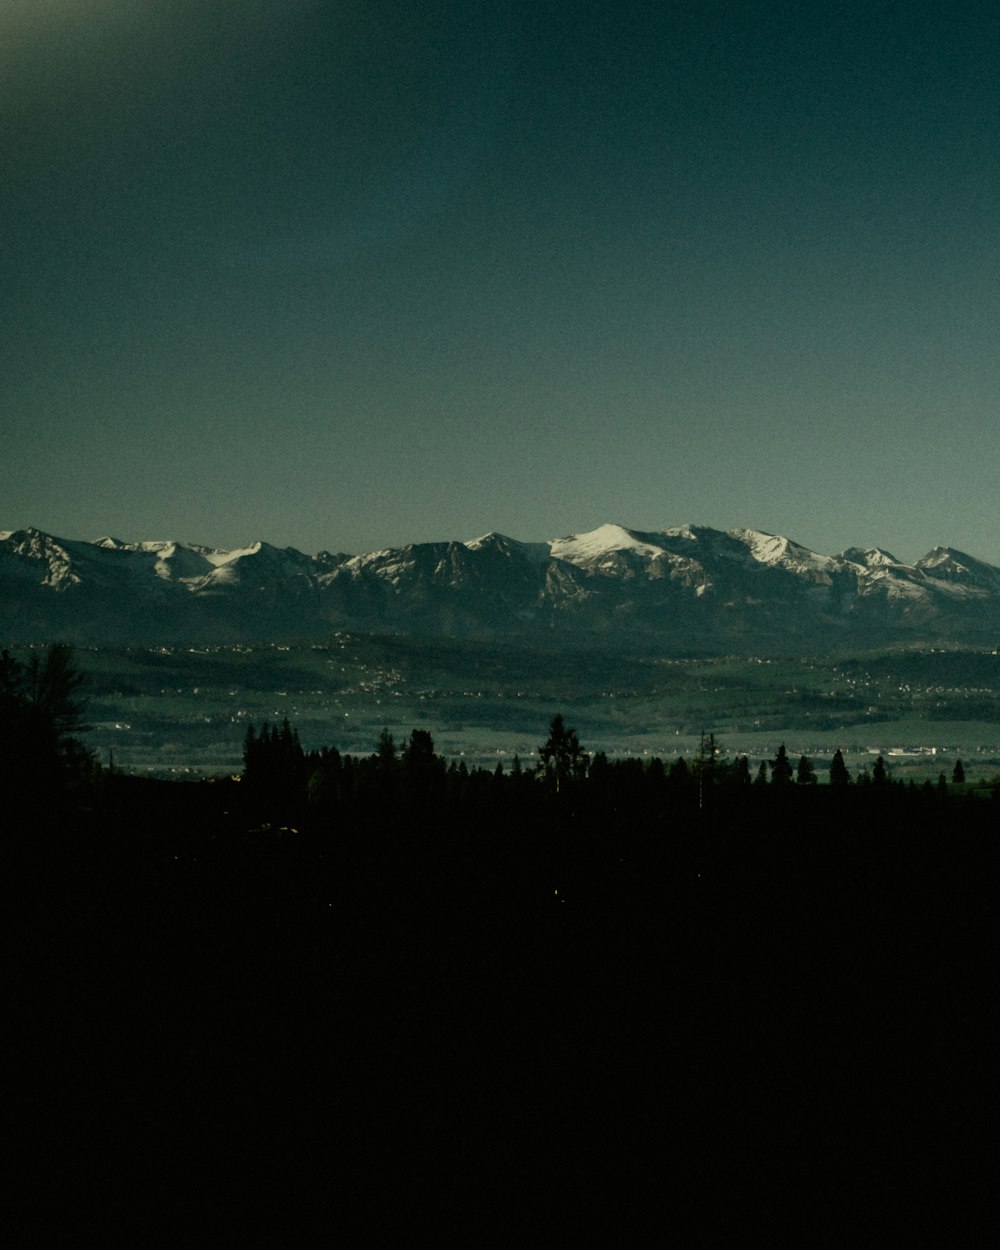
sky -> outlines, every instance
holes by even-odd
[[[415,541],[471,538],[491,530],[540,541],[614,522],[645,531],[684,523],[779,532],[824,553],[877,544],[908,561],[943,543],[1000,565],[1000,9],[991,3],[814,2],[430,0],[4,0],[0,27],[0,530],[33,525],[66,538],[167,539],[236,548],[258,539],[302,549],[359,552]]]

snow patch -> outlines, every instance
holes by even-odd
[[[825,556],[805,548],[785,537],[751,529],[736,529],[728,532],[729,536],[746,545],[754,559],[760,563],[788,567],[827,571],[835,562],[832,557]]]
[[[645,541],[633,532],[615,524],[605,524],[592,531],[550,541],[549,547],[552,557],[574,563],[594,560],[611,552],[628,550],[653,558],[664,554],[663,548]]]
[[[208,562],[218,567],[222,567],[242,558],[257,554],[262,550],[263,544],[258,541],[246,547],[227,551],[210,549],[203,552]]]
[[[478,551],[486,549],[498,550],[508,557],[517,554],[533,562],[547,562],[550,557],[549,543],[523,542],[494,531],[492,531],[477,538],[464,541],[461,545],[470,551]]]

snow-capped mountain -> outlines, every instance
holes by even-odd
[[[233,551],[172,541],[64,540],[34,529],[0,532],[0,640],[12,642],[61,637],[84,641],[166,640],[215,641],[318,635],[337,628],[475,637],[593,636],[683,649],[772,651],[907,638],[977,638],[995,643],[1000,629],[1000,569],[951,548],[938,547],[914,564],[905,564],[880,547],[823,556],[785,537],[748,529],[724,531],[688,524],[649,533],[607,523],[594,530],[542,542],[522,542],[493,532],[468,541],[421,543],[362,554],[307,554],[258,541]]]

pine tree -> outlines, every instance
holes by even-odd
[[[829,772],[830,776],[830,783],[835,786],[847,786],[850,782],[850,775],[845,763],[841,750],[838,748],[835,752],[831,763]]]
[[[443,785],[444,763],[435,753],[432,736],[428,731],[414,728],[402,755],[402,774],[407,794],[411,800],[425,802],[431,800]]]
[[[397,760],[397,749],[393,737],[386,727],[382,729],[377,747],[377,759],[379,771],[388,775],[395,771]]]
[[[244,776],[253,771],[256,767],[258,756],[258,740],[256,728],[253,722],[249,722],[244,738],[243,751]]]
[[[45,806],[71,782],[88,777],[96,765],[93,756],[78,736],[90,728],[84,722],[84,704],[78,693],[85,679],[70,645],[56,642],[44,653],[33,651],[27,664],[23,666],[5,651],[0,656],[0,765],[4,773],[4,788],[9,797]]]
[[[695,770],[699,775],[704,785],[711,785],[715,783],[718,759],[722,751],[713,732],[706,735],[703,732],[700,736],[699,748],[695,763]]]
[[[306,761],[298,733],[285,718],[280,727],[273,727],[265,720],[258,732],[252,723],[248,726],[244,739],[244,763],[243,780],[257,813],[273,818],[290,819],[307,795]]]
[[[431,735],[428,731],[414,728],[411,733],[410,738],[403,752],[403,764],[405,769],[415,772],[431,764],[436,758],[434,752],[433,740]]]
[[[793,775],[792,765],[788,759],[785,744],[780,744],[776,758],[770,763],[772,778],[772,784],[781,786],[791,782]]]
[[[72,648],[63,642],[51,645],[43,658],[37,651],[33,652],[27,668],[27,697],[30,729],[37,735],[36,741],[50,747],[60,762],[76,754],[82,748],[75,735],[90,728],[83,723],[84,706],[77,693],[85,678],[76,664]]]
[[[567,781],[580,779],[586,774],[589,758],[588,754],[582,750],[575,729],[565,727],[564,718],[560,713],[551,720],[549,738],[539,749],[539,756],[547,777],[553,779],[557,793]]]
[[[336,748],[324,748],[318,753],[311,753],[306,762],[307,776],[307,793],[310,806],[320,811],[331,812],[337,807],[341,798],[343,771],[341,756]]]
[[[952,774],[952,781],[956,784],[962,784],[966,781],[964,766],[961,759],[957,759]]]

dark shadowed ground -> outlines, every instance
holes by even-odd
[[[561,1244],[582,1216],[594,1244],[628,1244],[647,1233],[701,1245],[742,1240],[752,1227],[771,1237],[818,1242],[843,1218],[876,1240],[901,1204],[932,1206],[956,1160],[962,1189],[949,1189],[950,1229],[964,1243],[989,1172],[978,1134],[991,1132],[996,805],[941,809],[922,826],[899,827],[894,810],[767,808],[743,826],[727,811],[661,827],[599,825],[584,812],[552,809],[546,823],[395,812],[334,833],[248,832],[223,817],[225,795],[207,802],[205,787],[135,788],[113,819],[78,814],[58,828],[23,828],[12,862],[17,1034],[28,1042],[18,1082],[28,1099],[24,1153],[44,1193],[35,1218],[85,1239],[147,1241],[166,1234],[222,1243],[255,1235],[301,1245],[431,1239],[448,1244]]]

